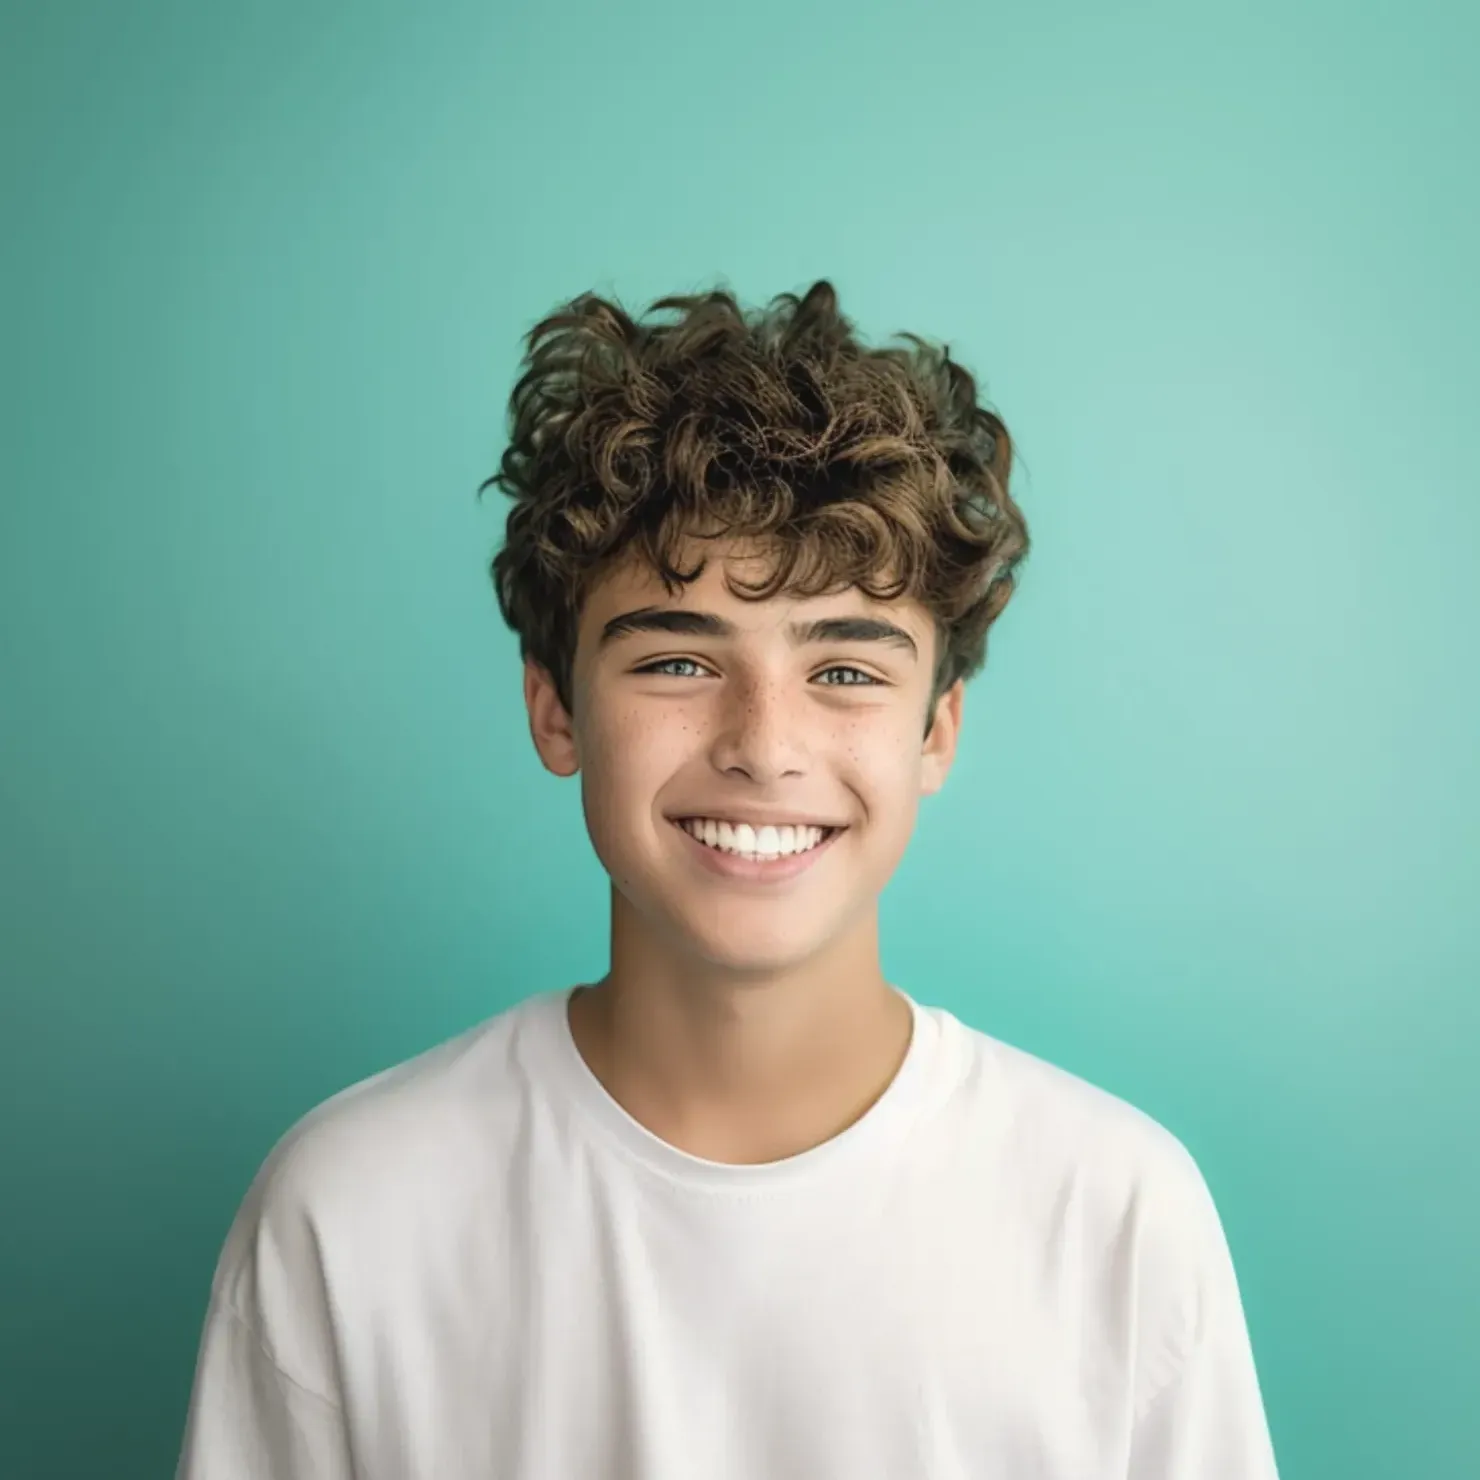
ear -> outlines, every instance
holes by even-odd
[[[553,680],[547,670],[531,657],[525,660],[523,688],[532,739],[543,766],[557,776],[567,777],[579,771],[579,755],[572,720],[559,697]]]
[[[958,679],[937,699],[933,724],[924,742],[922,754],[921,795],[936,793],[943,785],[954,758],[961,724],[964,694],[964,679]]]

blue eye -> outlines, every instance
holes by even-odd
[[[882,681],[851,665],[832,665],[819,675],[825,686],[841,687],[846,686],[879,686]],[[693,669],[702,669],[702,665],[690,658],[675,657],[656,661],[638,668],[635,672],[645,674],[666,674],[677,677],[687,677],[692,675],[672,672],[675,665],[687,665]],[[844,674],[852,676],[843,681],[827,682],[823,676],[832,674]]]

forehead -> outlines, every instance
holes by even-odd
[[[582,634],[622,611],[637,607],[660,606],[723,611],[738,626],[765,626],[775,621],[782,610],[794,607],[811,611],[888,613],[889,619],[915,633],[929,633],[933,620],[924,606],[910,597],[878,602],[853,586],[817,596],[799,596],[786,590],[762,602],[737,596],[728,589],[725,576],[742,585],[757,585],[769,575],[775,558],[754,540],[718,539],[699,541],[690,539],[682,544],[675,563],[688,572],[702,559],[705,566],[697,578],[670,595],[656,571],[636,554],[625,557],[598,578],[583,604],[580,623]]]

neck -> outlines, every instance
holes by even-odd
[[[841,1133],[878,1099],[903,1063],[912,1027],[909,1003],[881,976],[876,912],[816,959],[781,972],[744,974],[667,950],[616,890],[612,891],[612,968],[600,982],[578,988],[570,1004],[571,1035],[592,1072],[628,1114],[671,1145],[710,1160],[750,1164],[792,1157]]]

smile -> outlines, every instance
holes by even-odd
[[[808,870],[844,831],[846,827],[797,825],[753,825],[712,818],[672,818],[673,825],[683,834],[697,861],[713,872],[732,879],[765,882],[788,880]]]
[[[676,823],[698,841],[710,848],[749,859],[771,859],[805,853],[820,845],[836,829],[817,826],[765,825],[754,827],[749,824],[709,818],[674,819]]]

